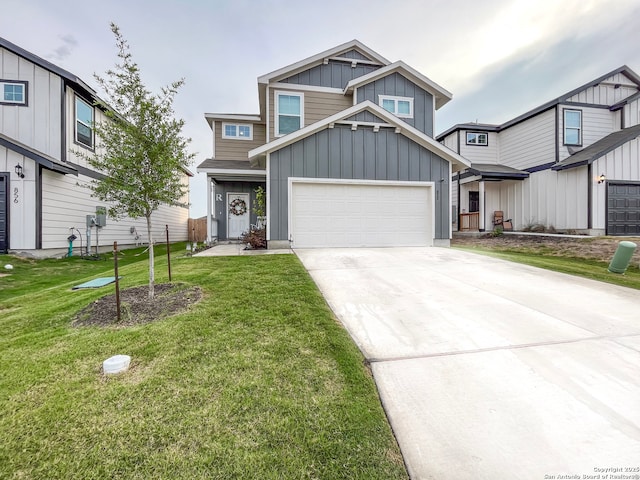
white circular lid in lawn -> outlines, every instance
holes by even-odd
[[[131,357],[127,355],[116,355],[109,358],[103,362],[103,370],[104,374],[115,374],[120,373],[125,371],[129,368]]]

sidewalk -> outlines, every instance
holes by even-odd
[[[228,256],[251,255],[262,255],[285,254],[291,254],[294,252],[290,249],[278,249],[270,250],[266,249],[254,250],[245,250],[245,245],[240,243],[232,243],[230,244],[226,243],[216,245],[208,249],[193,255],[194,257],[215,256]]]

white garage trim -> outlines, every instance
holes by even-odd
[[[428,246],[432,246],[434,241],[435,223],[435,193],[434,182],[419,182],[397,181],[371,180],[336,179],[326,178],[313,178],[289,177],[288,182],[288,237],[292,247],[310,246],[305,243],[296,245],[296,239],[294,235],[296,225],[295,220],[294,189],[295,185],[306,184],[346,186],[399,187],[408,187],[425,189],[425,193],[426,201],[424,205],[424,211],[427,216],[427,223],[424,231],[424,242],[420,241],[420,245]],[[402,240],[397,242],[397,246],[416,245],[416,241],[412,240],[404,245]],[[387,241],[384,246],[390,246]],[[380,226],[384,226],[383,222]]]

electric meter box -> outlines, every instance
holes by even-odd
[[[92,228],[95,224],[96,226],[96,220],[94,215],[86,215],[86,227],[88,228]]]
[[[107,215],[107,211],[106,207],[96,207],[95,224],[99,227],[105,227],[106,225]]]

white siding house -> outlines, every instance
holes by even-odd
[[[495,211],[502,211],[505,219],[511,219],[514,229],[521,230],[536,224],[560,231],[571,231],[595,234],[640,235],[640,159],[638,146],[640,131],[640,77],[627,66],[623,66],[535,109],[500,125],[461,124],[453,126],[436,137],[440,142],[453,149],[471,162],[471,167],[455,175],[452,203],[466,216],[454,219],[454,228],[466,230],[475,225],[478,230],[491,230],[494,226]],[[471,139],[480,138],[481,142],[464,141],[471,134]],[[469,222],[468,215],[478,216],[476,221]]]
[[[86,249],[87,215],[96,215],[96,207],[108,206],[91,196],[91,191],[83,186],[103,175],[93,170],[75,151],[91,151],[96,147],[92,124],[104,120],[102,111],[93,105],[97,99],[94,91],[74,75],[1,38],[0,40],[0,253],[21,252],[42,255],[55,255],[68,249],[70,235],[74,234],[77,238],[75,246],[79,247],[80,236],[84,237],[84,245]],[[144,219],[125,219],[117,222],[109,219],[106,226],[91,228],[92,246],[97,247],[96,236],[102,246],[112,245],[115,240],[121,245],[146,242],[146,224]],[[153,216],[155,235],[164,234],[165,224],[169,226],[172,241],[181,241],[187,239],[188,197],[183,199],[185,206],[162,206]],[[187,186],[190,172],[185,172],[183,180]]]

